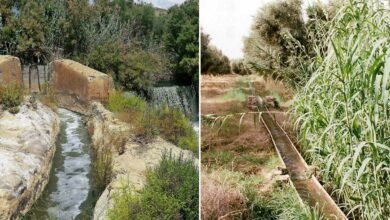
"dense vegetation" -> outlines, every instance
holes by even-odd
[[[194,220],[199,218],[198,208],[199,204],[198,191],[199,193],[199,174],[198,169],[192,160],[184,159],[182,155],[176,158],[167,152],[163,155],[162,160],[157,167],[149,170],[146,174],[146,182],[145,186],[138,194],[132,190],[132,186],[125,185],[121,191],[114,195],[114,205],[109,211],[109,219],[128,220],[130,215],[132,219],[185,219]]]
[[[19,86],[15,84],[11,84],[7,85],[0,84],[0,106],[1,104],[3,110],[8,110],[12,113],[16,113],[20,111],[18,107],[21,103],[23,100],[23,89]]]
[[[371,0],[367,1],[352,0],[347,2],[333,1],[325,6],[315,5],[307,9],[308,21],[303,21],[300,1],[292,0],[271,3],[260,11],[252,28],[251,35],[246,39],[244,64],[253,72],[283,80],[295,88],[298,93],[293,109],[296,117],[296,128],[300,142],[300,146],[307,160],[321,169],[321,177],[336,198],[339,205],[350,219],[386,219],[390,215],[389,178],[390,174],[389,109],[388,105],[389,93],[390,58],[389,54],[390,18],[388,9],[384,6],[387,2]]]
[[[165,46],[170,54],[172,54],[174,62],[171,63],[177,81],[186,84],[191,80],[195,86],[198,86],[199,75],[198,77],[199,69],[199,0],[187,0],[182,5],[173,7],[169,10],[166,25],[166,31],[164,35]]]
[[[136,96],[127,97],[119,92],[110,94],[107,108],[116,114],[117,117],[124,121],[131,123],[134,127],[134,131],[139,141],[143,142],[148,141],[159,135],[166,140],[171,142],[181,148],[192,151],[196,156],[198,153],[198,137],[195,131],[192,127],[188,118],[182,113],[176,109],[169,108],[165,106],[156,107],[150,106],[142,99]]]
[[[75,1],[71,0],[56,1],[52,0],[40,0],[36,1],[24,0],[0,0],[0,54],[14,55],[20,57],[24,65],[46,64],[59,57],[70,58],[112,75],[117,85],[125,89],[132,89],[144,93],[157,80],[163,78],[173,78],[180,84],[197,84],[198,75],[198,0],[187,0],[183,4],[174,6],[168,10],[154,8],[151,4],[136,3],[132,0],[97,0],[91,5],[88,0]]]
[[[239,59],[237,60],[232,60],[231,63],[231,68],[232,72],[241,75],[246,75],[251,74],[251,72],[249,68],[244,64],[244,60],[243,59]]]
[[[201,72],[203,73],[216,74],[229,74],[231,71],[230,66],[230,62],[227,56],[222,53],[222,52],[212,45],[210,43],[210,36],[204,33],[201,33]]]
[[[389,93],[390,58],[389,54],[390,42],[390,13],[380,1],[360,1],[354,0],[344,4],[332,22],[328,33],[322,37],[322,41],[317,46],[317,50],[325,49],[325,53],[318,55],[312,64],[315,68],[309,81],[299,94],[296,102],[295,111],[298,118],[297,123],[302,148],[306,153],[307,158],[322,169],[321,173],[326,183],[334,189],[342,208],[354,219],[387,219],[390,215],[390,191],[389,186],[390,164]]]
[[[302,12],[302,4],[301,0],[290,0],[286,1],[275,1],[261,8],[254,20],[250,35],[245,39],[244,46],[244,65],[252,71],[252,72],[283,81],[295,88],[303,86],[307,81],[310,76],[310,61],[315,58],[317,53],[323,53],[323,51],[316,51],[314,45],[320,41],[322,36],[327,30],[327,24],[332,15],[330,12],[332,7],[327,8],[316,5],[312,6],[307,9],[307,14],[309,18],[309,22],[304,22]]]

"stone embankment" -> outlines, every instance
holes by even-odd
[[[107,219],[107,213],[112,204],[112,196],[122,187],[124,183],[132,186],[135,191],[142,189],[145,182],[145,171],[148,169],[158,165],[164,152],[172,152],[172,155],[177,156],[183,153],[183,158],[192,158],[196,164],[198,160],[193,156],[192,152],[181,149],[165,141],[160,138],[156,138],[153,142],[143,145],[136,142],[132,139],[129,125],[114,118],[111,112],[107,111],[100,103],[92,103],[92,114],[88,123],[90,131],[92,134],[92,141],[95,149],[99,152],[103,152],[105,148],[109,148],[113,155],[113,179],[98,200],[94,210],[93,220],[102,220]]]
[[[0,113],[0,212],[0,220],[18,219],[28,211],[36,200],[39,198],[47,183],[51,167],[53,155],[56,149],[55,145],[56,139],[59,129],[59,119],[55,112],[38,102],[33,105],[29,102],[28,96],[20,107],[20,112],[14,115],[6,111]]]
[[[12,83],[20,85],[24,84],[23,83],[22,75],[21,66],[20,60],[16,57],[11,56],[7,55],[0,55],[0,84],[3,83],[8,83],[6,84]]]
[[[55,149],[56,137],[59,131],[59,120],[57,114],[47,107],[39,103],[35,104],[25,101],[20,107],[20,112],[14,116],[7,111],[2,112],[0,105],[0,220],[18,219],[29,211],[35,201],[39,198],[48,182]],[[94,101],[107,102],[110,90],[113,89],[113,82],[110,76],[71,60],[55,60],[50,65],[53,77],[50,84],[57,97],[58,105],[67,109],[89,115],[90,103]],[[18,58],[10,56],[0,56],[0,83],[11,83],[23,85],[21,66]],[[97,144],[98,147],[105,144]],[[27,96],[26,100],[31,100]]]

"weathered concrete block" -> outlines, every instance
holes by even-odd
[[[108,99],[110,90],[114,89],[113,88],[113,83],[112,78],[108,75],[93,69],[74,61],[66,59],[61,59],[52,62],[51,66],[53,75],[52,84],[53,89],[57,92],[63,94],[76,96],[80,101],[85,102],[95,101],[106,102]]]
[[[15,83],[21,85],[23,84],[23,80],[21,67],[20,60],[16,57],[11,56],[7,55],[0,55],[0,84],[7,83]]]

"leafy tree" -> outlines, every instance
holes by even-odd
[[[154,84],[156,75],[165,71],[166,61],[158,53],[144,50],[133,45],[124,44],[120,42],[110,41],[92,49],[83,61],[88,65],[101,71],[111,74],[119,87],[128,90],[134,90],[146,94],[149,88]]]
[[[134,27],[137,31],[135,37],[143,38],[149,40],[152,35],[153,28],[155,20],[155,12],[153,6],[149,4],[142,3],[142,4],[134,6],[130,16],[129,19],[134,25]]]
[[[154,16],[154,20],[152,34],[152,41],[155,43],[162,44],[163,42],[163,37],[165,30],[165,25],[167,18],[167,11],[162,9],[155,9],[156,11],[156,16]]]
[[[154,83],[154,76],[164,69],[163,68],[159,55],[157,54],[134,48],[133,52],[125,55],[122,59],[121,65],[119,67],[118,76],[119,82],[124,88],[132,90],[141,91],[147,91]]]
[[[255,72],[278,79],[288,81],[291,85],[295,86],[304,81],[307,76],[302,76],[300,70],[301,60],[307,59],[307,53],[308,43],[306,31],[301,12],[301,0],[285,0],[283,1],[276,1],[267,5],[260,10],[254,21],[250,35],[245,41],[245,45],[244,49],[245,55],[245,61]]]
[[[124,26],[130,26],[129,35],[132,39],[136,39],[138,41],[142,41],[143,46],[147,46],[157,40],[159,42],[161,41],[157,38],[161,38],[163,28],[161,27],[163,20],[161,15],[157,15],[156,10],[151,4],[143,3],[136,4],[131,0],[116,0],[112,1],[102,0],[98,0],[94,6],[98,17],[102,20],[106,22],[110,20],[113,16],[117,16],[120,23]]]
[[[234,60],[230,63],[233,63],[231,64],[232,68],[232,72],[233,72],[240,75],[247,75],[251,73],[251,72],[244,63],[243,59],[238,59],[240,60]]]
[[[31,64],[35,65],[40,62],[40,60],[46,52],[44,45],[45,38],[43,26],[44,26],[43,17],[43,7],[40,1],[31,1],[25,0],[27,1],[22,1],[22,5],[19,20],[20,32],[17,36],[18,45],[17,46],[17,51],[22,60],[29,62]],[[31,66],[29,66],[29,87],[31,90]],[[39,73],[38,75],[38,84],[40,90]]]
[[[87,38],[85,26],[89,21],[91,15],[88,0],[65,0],[65,6],[66,12],[65,16],[61,22],[60,25],[62,32],[62,36],[64,39],[64,43],[63,48],[65,54],[74,55],[86,52],[88,48],[86,42],[87,42]]]
[[[210,44],[210,40],[208,35],[203,33],[201,33],[201,69],[202,73],[224,74],[227,74],[231,72],[230,67],[230,62],[228,58],[219,50],[211,45]]]
[[[63,47],[65,40],[63,36],[63,32],[62,27],[63,24],[66,19],[66,10],[64,1],[50,0],[45,0],[43,4],[44,9],[44,13],[43,22],[44,23],[43,27],[45,38],[45,48],[48,50],[44,58],[44,63],[47,63],[53,60],[57,57],[59,52]]]
[[[318,3],[311,6],[306,9],[308,20],[305,25],[306,29],[308,44],[307,52],[308,56],[311,60],[315,61],[317,56],[324,56],[328,49],[327,45],[322,44],[322,42],[326,41],[331,24],[331,20],[335,17],[337,9],[335,9],[340,7],[339,2],[335,1],[330,1],[328,5],[323,5]],[[309,73],[314,72],[315,65],[304,65],[304,71],[309,72]],[[309,59],[304,60],[309,64]]]
[[[15,52],[17,43],[15,39],[16,29],[16,23],[14,13],[13,15],[12,9],[15,5],[14,1],[10,0],[0,0],[0,53],[10,54]]]
[[[168,12],[166,26],[166,31],[164,37],[165,45],[168,52],[172,54],[173,58],[173,62],[172,66],[175,78],[177,82],[185,84],[192,84],[190,83],[198,84],[198,73],[199,69],[198,64],[198,49],[199,41],[198,37],[199,33],[198,18],[199,11],[198,7],[199,3],[198,0],[188,0],[178,6],[173,6]]]

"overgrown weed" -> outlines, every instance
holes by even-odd
[[[132,125],[135,136],[138,141],[144,144],[153,140],[156,136],[160,136],[164,139],[174,144],[183,149],[189,150],[198,155],[198,136],[192,127],[188,118],[178,110],[164,105],[159,107],[149,106],[146,101],[138,97],[134,96],[127,97],[122,92],[115,92],[110,95],[108,103],[108,109],[114,112],[119,119],[129,123]]]
[[[12,111],[16,113],[20,110],[18,110],[18,106],[22,103],[24,94],[23,87],[17,84],[10,83],[12,84],[6,84],[8,85],[2,84],[0,86],[0,105],[1,103],[3,110],[8,110],[15,109]]]
[[[114,195],[113,206],[108,213],[109,219],[127,220],[130,215],[132,219],[184,219],[195,220],[199,218],[198,207],[199,202],[198,189],[199,174],[198,169],[192,160],[183,158],[183,154],[176,157],[171,153],[165,152],[160,163],[157,167],[149,169],[146,173],[146,183],[144,188],[138,192],[135,192],[131,185],[124,185],[120,192]]]

